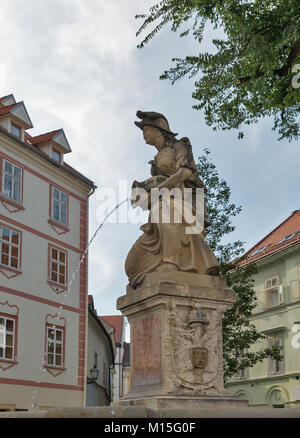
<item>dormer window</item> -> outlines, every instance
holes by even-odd
[[[38,148],[49,156],[53,160],[63,165],[64,154],[70,153],[71,149],[65,135],[63,130],[61,129],[42,134],[34,137],[30,137],[30,143]]]
[[[15,136],[19,138],[21,138],[21,128],[16,125],[12,123],[11,124],[11,133]]]
[[[52,151],[51,155],[52,159],[57,160],[55,161],[61,162],[61,153],[57,150],[53,148],[52,147]]]

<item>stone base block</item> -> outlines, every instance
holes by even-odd
[[[187,416],[190,409],[195,410],[195,409],[199,412],[204,409],[214,410],[215,409],[232,409],[232,410],[248,408],[248,401],[244,400],[239,400],[234,397],[191,397],[169,396],[159,396],[155,397],[125,398],[113,403],[112,406],[129,406],[150,408],[155,410],[160,409],[180,409],[186,412]]]
[[[178,272],[154,272],[145,276],[144,282],[135,290],[129,287],[125,296],[119,298],[117,307],[128,318],[131,333],[130,352],[131,371],[130,390],[126,398],[133,405],[146,405],[144,399],[150,398],[148,406],[170,406],[171,401],[177,408],[182,402],[199,403],[212,397],[223,407],[224,396],[228,401],[231,396],[224,388],[223,375],[223,359],[222,318],[225,311],[232,307],[236,296],[226,285],[226,281],[220,277]],[[211,407],[213,403],[208,402]]]
[[[203,406],[199,407],[191,407],[165,408],[153,409],[141,406],[123,406],[99,407],[78,407],[54,408],[47,411],[11,412],[0,412],[0,419],[11,418],[87,418],[113,419],[112,420],[129,418],[128,424],[135,422],[131,419],[154,419],[203,418],[211,419],[220,418],[239,418],[243,419],[252,418],[268,418],[272,419],[285,418],[300,418],[300,409],[255,408],[238,409],[214,407],[207,408]]]

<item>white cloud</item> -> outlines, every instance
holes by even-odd
[[[202,113],[191,110],[193,81],[182,80],[172,87],[169,82],[158,80],[159,75],[172,64],[170,58],[198,52],[197,44],[188,38],[180,38],[167,30],[143,50],[136,50],[138,40],[134,36],[139,24],[134,18],[135,14],[147,11],[154,0],[1,0],[0,18],[1,22],[0,35],[1,41],[0,82],[3,96],[13,91],[16,98],[24,101],[35,127],[31,132],[36,134],[63,127],[74,152],[66,157],[66,161],[90,178],[99,186],[116,187],[120,179],[141,180],[149,176],[148,161],[154,157],[154,150],[144,144],[141,134],[133,124],[137,109],[159,111],[168,117],[172,129],[191,138],[196,160],[203,147],[211,148],[221,176],[227,180],[232,188],[233,202],[244,205],[254,216],[259,214],[259,223],[268,223],[270,217],[277,217],[277,204],[287,213],[296,208],[298,179],[297,149],[286,142],[278,143],[267,120],[249,128],[249,136],[242,142],[237,140],[237,132],[214,132],[204,124]],[[115,308],[115,297],[125,293],[126,280],[124,264],[127,253],[140,232],[138,225],[129,227],[105,225],[90,249],[90,292],[96,291],[101,299],[100,308],[111,314]],[[245,214],[241,224],[239,239],[246,240],[258,235],[257,228],[250,230],[249,215]],[[91,236],[98,225],[96,218],[97,200],[92,198],[90,204],[90,224]],[[278,195],[283,186],[290,196]],[[211,47],[208,37],[202,47]]]

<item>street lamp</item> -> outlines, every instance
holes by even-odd
[[[97,381],[99,373],[99,369],[98,369],[94,366],[95,367],[90,370],[90,379],[88,376],[87,383],[95,383]]]

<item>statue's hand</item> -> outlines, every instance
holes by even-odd
[[[132,190],[131,195],[131,204],[133,208],[135,208],[139,207],[144,211],[149,210],[150,208],[150,200],[149,195],[146,190],[139,188],[137,188]]]
[[[193,173],[193,171],[188,168],[184,167],[180,167],[176,172],[165,180],[165,181],[158,185],[158,188],[162,188],[167,187],[170,191],[172,188],[180,186],[184,181],[190,178]]]

